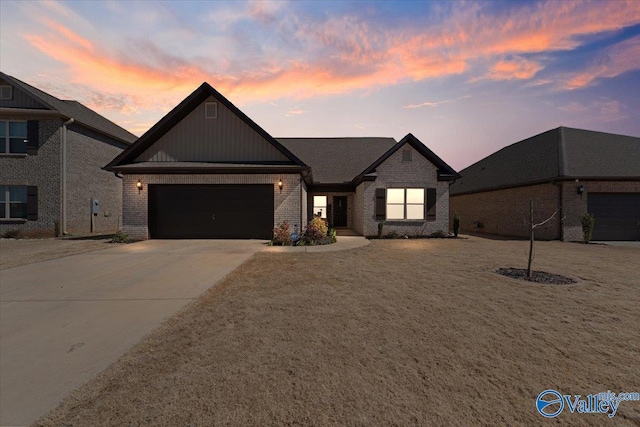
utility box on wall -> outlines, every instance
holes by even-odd
[[[100,210],[99,207],[99,200],[94,198],[91,198],[90,201],[91,209],[91,213],[93,216],[97,216],[98,215]]]

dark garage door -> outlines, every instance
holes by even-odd
[[[253,238],[258,239],[271,239],[274,225],[274,202],[273,185],[151,185],[149,187],[149,229],[151,238],[216,238],[239,239]]]
[[[602,193],[596,194],[588,193],[588,212],[595,216],[595,222],[593,236],[593,240],[640,240],[640,193]]]

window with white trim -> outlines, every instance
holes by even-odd
[[[319,213],[321,217],[322,218],[326,219],[327,217],[327,196],[314,196],[313,199],[313,214],[315,215]]]
[[[27,121],[0,121],[0,154],[18,153],[22,154],[27,153]]]
[[[0,219],[27,219],[27,186],[0,186]]]
[[[424,188],[388,188],[386,196],[386,220],[424,220],[425,202],[425,192]]]

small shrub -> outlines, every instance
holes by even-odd
[[[12,229],[7,231],[6,231],[3,236],[5,238],[7,238],[18,239],[22,237],[22,233],[20,229]]]
[[[54,236],[56,237],[60,237],[61,233],[60,225],[60,221],[55,221],[54,224]]]
[[[284,220],[278,227],[274,229],[274,235],[272,241],[272,245],[277,245],[288,246],[292,244],[290,227],[288,221]]]
[[[441,230],[438,230],[430,234],[430,237],[433,238],[445,238],[449,236],[446,234]]]
[[[381,238],[382,236],[384,223],[383,221],[379,221],[378,224],[378,235],[377,233],[378,238]]]
[[[397,231],[393,230],[386,234],[385,238],[391,239],[395,239],[399,236]]]
[[[128,243],[129,241],[129,235],[125,233],[121,230],[118,230],[114,235],[111,242],[114,243]]]
[[[595,221],[595,216],[592,214],[586,213],[588,214],[583,215],[581,219],[582,228],[584,240],[585,243],[587,243],[591,240],[593,232]]]
[[[458,235],[460,227],[460,218],[457,212],[454,213],[453,222],[453,228],[454,236],[457,237],[458,237]]]
[[[329,231],[330,243],[336,243],[337,239],[337,234],[335,229],[333,228],[332,227]]]
[[[315,244],[320,242],[322,238],[326,237],[328,229],[326,223],[322,218],[318,216],[314,216],[314,217],[307,227],[304,232],[303,237],[306,243],[311,244]]]

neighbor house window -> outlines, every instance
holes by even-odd
[[[386,220],[424,220],[425,189],[421,188],[388,188],[386,196]]]
[[[0,186],[0,218],[5,219],[27,219],[27,186]]]
[[[314,196],[313,199],[313,215],[320,214],[321,218],[327,218],[327,196]]]
[[[27,153],[27,121],[0,121],[0,153]]]

